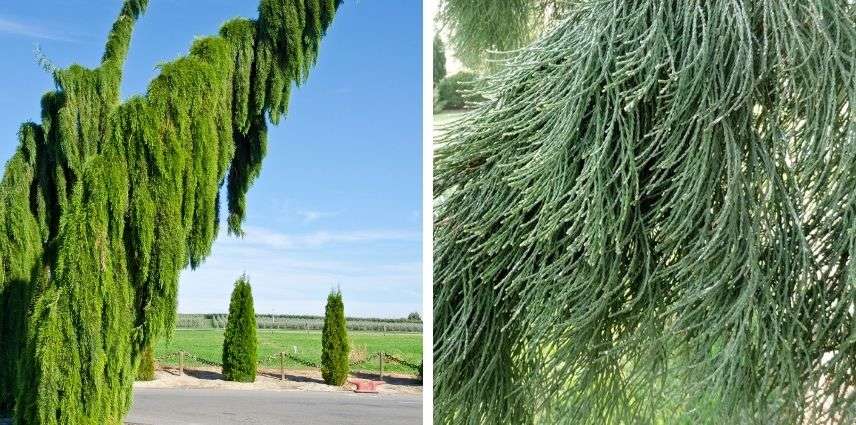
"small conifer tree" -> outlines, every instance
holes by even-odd
[[[350,350],[346,327],[344,308],[341,291],[338,289],[333,291],[328,295],[322,337],[322,376],[325,382],[330,385],[343,385],[347,377],[349,367],[348,358]]]
[[[136,381],[151,381],[155,379],[155,362],[153,350],[151,346],[147,346],[142,352],[140,361],[137,372]]]
[[[249,281],[246,275],[242,275],[236,282],[231,299],[225,332],[222,354],[222,371],[225,381],[254,382],[256,376],[257,354],[257,347],[256,322],[254,310],[252,293]]]

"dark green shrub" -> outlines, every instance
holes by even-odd
[[[445,47],[443,42],[439,35],[440,34],[435,34],[433,42],[433,84],[435,85],[441,81],[446,75],[446,68]]]
[[[334,290],[328,295],[322,337],[322,375],[325,382],[330,385],[343,385],[347,377],[349,367],[348,358],[350,349],[347,334],[343,302],[340,290]]]
[[[150,381],[155,379],[155,361],[153,349],[151,346],[147,346],[142,352],[140,361],[137,372],[136,379],[138,381]]]
[[[484,100],[482,96],[472,92],[475,82],[478,78],[477,75],[471,72],[463,71],[440,80],[437,90],[435,110],[448,110],[463,109]]]
[[[232,296],[225,330],[222,354],[222,371],[225,381],[254,382],[256,376],[257,356],[257,342],[256,325],[251,288],[247,278],[245,274],[236,281]]]

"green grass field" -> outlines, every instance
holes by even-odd
[[[259,348],[258,357],[264,367],[279,368],[279,358],[268,358],[284,351],[315,363],[320,363],[321,355],[321,331],[270,330],[258,330]],[[223,338],[223,329],[197,330],[180,329],[175,331],[170,341],[161,341],[155,348],[155,355],[161,364],[172,366],[177,364],[177,358],[169,355],[180,350],[202,359],[220,363]],[[349,332],[352,350],[370,355],[381,351],[418,365],[422,358],[422,333],[393,333],[359,332]],[[378,359],[374,359],[352,366],[352,370],[363,371],[377,371],[379,367]],[[384,371],[416,374],[411,368],[393,362],[385,362]],[[285,365],[287,369],[306,369],[307,367],[287,358]],[[201,364],[190,360],[185,363],[192,366]]]

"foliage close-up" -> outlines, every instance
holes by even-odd
[[[291,88],[304,82],[316,59],[320,42],[339,5],[339,0],[260,0],[257,19],[233,19],[224,24],[218,35],[196,38],[187,55],[159,66],[160,74],[150,84],[145,94],[120,101],[119,91],[134,26],[147,7],[148,0],[125,0],[108,36],[101,64],[92,70],[79,65],[51,70],[57,88],[43,96],[41,123],[29,122],[20,126],[18,150],[7,164],[0,186],[0,305],[5,309],[0,318],[0,411],[14,411],[14,421],[23,424],[119,424],[130,407],[132,383],[143,350],[174,327],[178,279],[181,269],[198,266],[209,254],[220,224],[220,187],[226,185],[229,233],[240,234],[246,211],[246,193],[260,170],[265,153],[267,120],[276,124],[286,112]]]
[[[328,295],[325,311],[325,318],[322,333],[321,373],[326,384],[339,386],[344,384],[347,378],[349,370],[349,363],[350,343],[347,333],[343,301],[341,291],[335,290]]]
[[[252,291],[248,278],[244,275],[236,281],[231,298],[227,323],[225,328],[222,352],[222,373],[225,381],[254,382],[256,377],[258,341],[257,336],[257,327],[253,301]]]
[[[842,424],[856,421],[856,109],[856,5],[846,0],[681,2],[644,0],[573,2],[565,18],[528,45],[515,52],[479,86],[486,100],[439,136],[434,167],[434,405],[438,424],[542,423],[617,424]],[[490,37],[491,31],[467,36]]]

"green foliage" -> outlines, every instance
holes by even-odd
[[[14,402],[17,423],[119,424],[130,406],[132,379],[142,350],[174,326],[178,275],[185,266],[197,267],[209,253],[219,225],[219,189],[228,174],[229,230],[240,234],[247,190],[260,169],[265,143],[265,116],[276,123],[285,112],[291,83],[302,84],[316,56],[319,42],[340,2],[333,0],[261,0],[258,20],[238,19],[226,23],[219,36],[196,39],[188,55],[161,66],[161,72],[145,93],[120,104],[119,89],[134,24],[147,7],[147,0],[126,0],[109,34],[101,65],[91,70],[78,65],[53,71],[57,90],[42,97],[42,124],[28,123],[21,126],[18,149],[6,167],[0,186],[0,304],[8,308],[0,320],[0,409],[9,410]]]
[[[539,32],[552,22],[564,16],[571,0],[441,0],[440,5],[439,21],[450,31],[450,44],[453,48],[456,56],[466,66],[471,69],[481,70],[492,68],[491,53],[510,51],[526,45]]]
[[[26,330],[26,320],[35,282],[31,282],[31,276],[37,274],[43,250],[43,236],[47,222],[44,216],[47,210],[41,192],[31,198],[31,185],[34,180],[44,180],[45,176],[36,161],[39,151],[44,152],[44,134],[41,127],[32,123],[25,123],[18,134],[19,145],[13,157],[8,161],[3,178],[0,182],[0,312],[0,364],[0,412],[10,412],[13,408],[18,359],[21,355],[21,346]],[[33,207],[39,213],[33,214]]]
[[[251,287],[246,275],[236,280],[230,303],[228,321],[226,325],[223,343],[222,358],[222,371],[225,381],[254,382],[256,377],[258,340],[256,333],[257,329]]]
[[[411,312],[408,316],[407,319],[409,320],[422,322],[420,321],[422,320],[420,314],[417,312]]]
[[[839,424],[856,422],[853,372],[856,368],[856,260],[856,108],[856,6],[844,0],[809,0],[798,2],[683,2],[647,0],[611,2],[578,2],[563,23],[514,55],[488,82],[484,92],[489,101],[460,119],[438,142],[435,170],[434,334],[435,414],[439,423],[557,423],[572,419],[578,424]]]
[[[433,81],[434,85],[440,82],[446,75],[446,61],[444,44],[439,34],[435,34],[433,41]]]
[[[321,357],[322,377],[327,384],[340,386],[344,384],[349,371],[349,357],[350,349],[345,320],[344,308],[341,291],[336,290],[331,292],[328,296],[325,312],[324,326],[322,332],[322,353]]]
[[[468,108],[480,102],[484,101],[484,97],[474,90],[478,77],[474,73],[463,71],[445,78],[438,83],[435,105],[435,111],[450,110],[456,110]]]
[[[140,358],[139,365],[137,369],[136,380],[139,381],[151,381],[155,379],[155,364],[154,351],[152,346],[148,346],[140,353]]]

